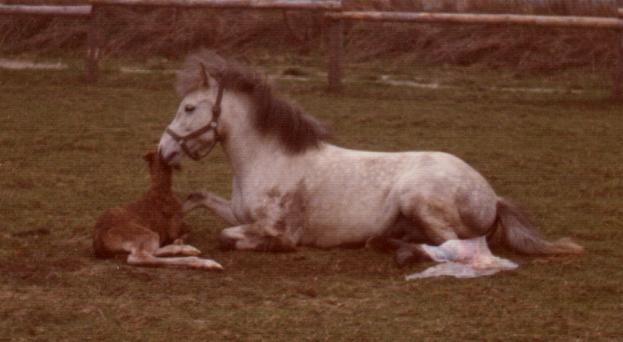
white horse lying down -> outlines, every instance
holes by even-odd
[[[439,245],[451,239],[469,239],[493,234],[499,225],[504,244],[518,252],[528,254],[577,254],[583,251],[582,247],[566,239],[550,242],[543,239],[513,204],[497,195],[485,179],[464,161],[450,154],[438,152],[417,152],[385,153],[350,150],[329,144],[327,131],[318,121],[295,106],[273,95],[264,77],[207,51],[202,51],[189,57],[183,70],[178,74],[177,87],[183,98],[175,117],[161,137],[158,151],[171,165],[180,164],[183,154],[197,160],[208,154],[216,143],[220,143],[233,170],[231,202],[208,192],[202,192],[190,197],[185,209],[201,206],[209,208],[232,226],[221,231],[220,240],[224,247],[242,250],[289,251],[300,245],[325,248],[343,245],[370,245],[385,249],[396,249],[399,264],[432,257],[424,246]]]

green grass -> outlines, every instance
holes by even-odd
[[[326,94],[321,77],[308,82],[279,81],[276,87],[333,128],[335,143],[354,148],[390,151],[407,150],[444,150],[458,155],[480,170],[501,194],[513,198],[529,209],[545,234],[552,238],[570,236],[588,249],[581,257],[531,258],[495,251],[521,264],[519,270],[471,280],[443,278],[406,282],[402,278],[431,264],[396,269],[390,256],[367,250],[303,250],[287,254],[220,252],[216,247],[216,234],[226,226],[209,212],[193,212],[187,219],[194,228],[190,242],[227,267],[224,273],[128,267],[122,259],[96,260],[91,256],[90,235],[95,220],[104,209],[139,197],[149,183],[141,155],[155,146],[163,129],[173,116],[178,100],[172,89],[172,74],[128,75],[108,70],[96,86],[82,83],[79,69],[63,71],[0,71],[0,332],[9,340],[223,340],[405,340],[613,340],[623,336],[620,320],[623,313],[623,176],[623,105],[607,100],[608,85],[587,71],[536,77],[472,69],[413,67],[383,69],[379,67],[352,66],[347,73],[352,80],[373,80],[380,72],[444,83],[454,88],[431,90],[384,86],[370,82],[349,83],[342,96]],[[204,187],[227,196],[230,185],[230,171],[219,149],[200,163],[187,162],[175,180],[175,189],[184,194]],[[585,90],[579,94],[560,92],[549,94],[519,93],[488,90],[487,86],[544,87]]]

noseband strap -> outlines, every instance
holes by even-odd
[[[216,143],[220,141],[220,138],[218,134],[218,127],[221,111],[221,105],[224,89],[223,85],[219,85],[216,100],[212,109],[212,118],[210,122],[196,130],[185,135],[179,135],[169,127],[166,128],[165,132],[181,145],[182,149],[187,156],[194,160],[198,160],[209,154]],[[215,140],[210,144],[204,144],[194,153],[188,148],[187,143],[192,140],[210,131],[214,131]]]

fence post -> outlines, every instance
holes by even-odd
[[[617,60],[615,63],[615,73],[613,89],[613,93],[612,95],[614,99],[621,99],[623,96],[623,37],[623,29],[619,28],[617,31],[616,40]],[[623,20],[623,0],[617,0],[617,14],[618,18]]]
[[[329,91],[336,93],[342,91],[342,75],[343,53],[343,20],[339,19],[328,18],[329,30],[328,28],[329,47],[329,62],[328,75]]]
[[[89,18],[89,24],[87,41],[86,70],[85,77],[87,81],[91,83],[96,82],[99,76],[99,69],[100,45],[99,18],[101,15],[101,6],[93,5],[90,17]]]

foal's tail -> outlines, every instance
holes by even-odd
[[[583,247],[573,242],[568,238],[563,238],[553,242],[548,241],[544,239],[531,223],[521,209],[507,199],[499,198],[497,204],[497,215],[499,223],[501,226],[502,240],[503,244],[518,253],[525,254],[547,255],[562,254],[580,254],[584,251]]]

